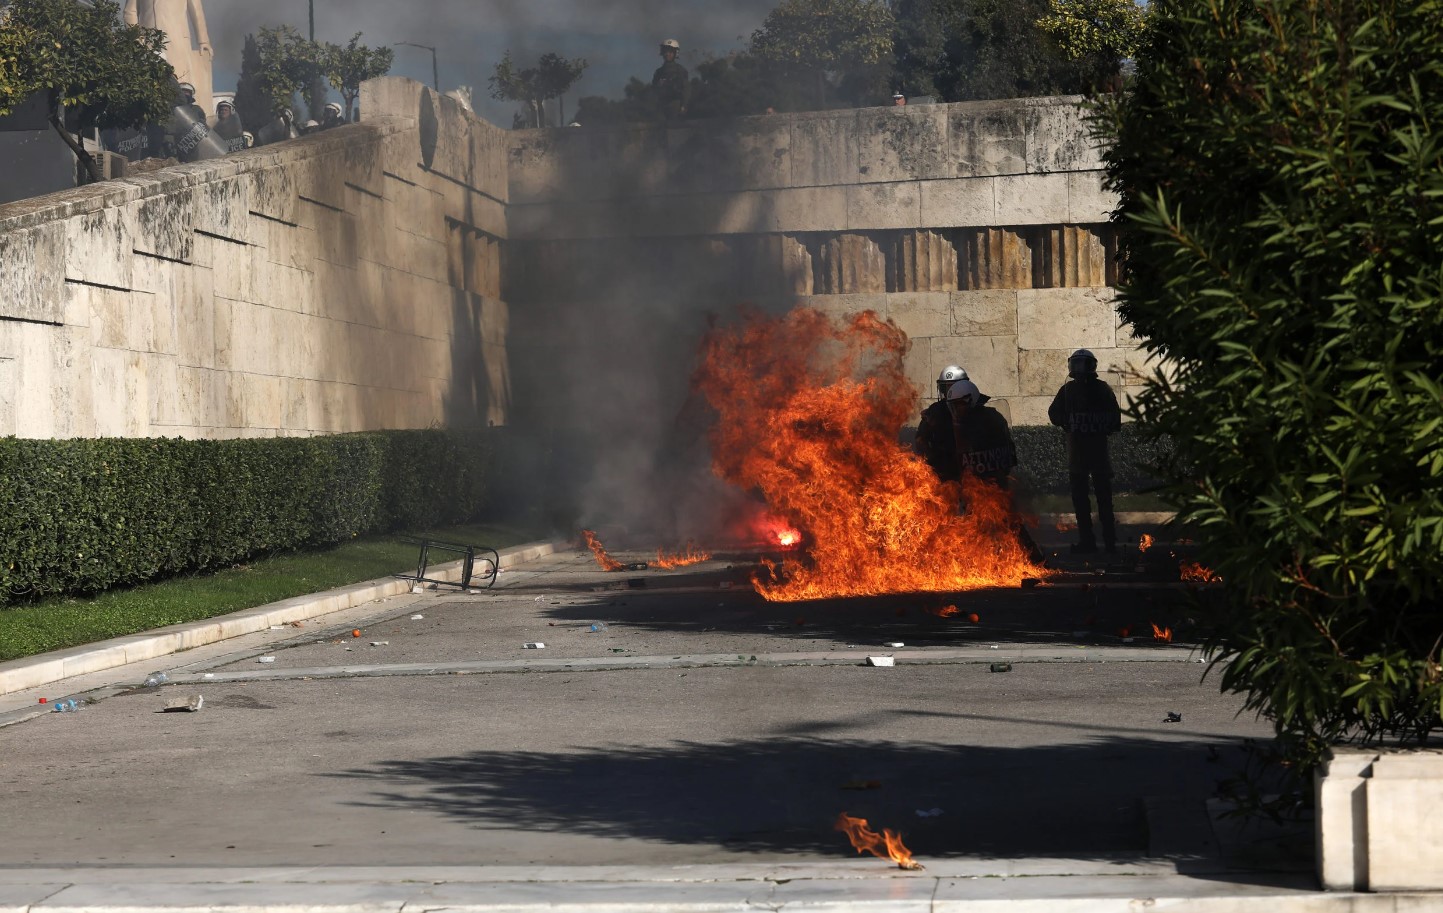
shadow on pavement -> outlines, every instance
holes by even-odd
[[[562,753],[482,751],[415,761],[394,761],[327,775],[368,781],[375,791],[358,805],[423,810],[463,820],[476,828],[550,832],[717,847],[736,851],[848,858],[853,852],[833,825],[840,811],[867,818],[874,827],[898,829],[919,858],[950,856],[1060,856],[1088,858],[1120,853],[1144,855],[1149,845],[1144,798],[1162,797],[1201,807],[1220,781],[1241,766],[1239,742],[1183,732],[1175,742],[1136,736],[1097,735],[1069,744],[1021,747],[986,747],[791,736],[717,744],[698,741],[675,742],[665,747],[593,746]],[[961,714],[938,721],[938,728],[961,736],[984,719]]]

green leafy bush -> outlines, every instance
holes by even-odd
[[[1443,105],[1443,17],[1437,4],[1349,0],[1295,3],[1280,0],[1155,1],[1152,34],[1129,93],[1102,107],[1100,122],[1114,144],[1108,156],[1109,179],[1122,195],[1120,251],[1129,269],[1120,298],[1124,317],[1174,371],[1154,377],[1140,403],[1142,417],[1175,442],[1170,494],[1184,518],[1203,531],[1205,560],[1227,581],[1212,648],[1223,665],[1222,683],[1275,723],[1279,749],[1296,771],[1308,771],[1337,740],[1421,740],[1440,727],[1443,558]]]
[[[475,519],[485,505],[493,445],[488,432],[430,431],[375,432],[311,438],[193,441],[176,439],[0,440],[0,604],[62,593],[86,594],[185,572],[230,565],[264,553],[331,544],[366,533],[458,523]]]

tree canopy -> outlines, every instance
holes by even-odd
[[[1050,12],[1038,21],[1038,25],[1057,40],[1069,58],[1076,60],[1099,55],[1116,59],[1132,58],[1141,46],[1147,26],[1148,10],[1132,0],[1050,0]]]
[[[492,98],[524,103],[531,116],[533,128],[544,126],[544,106],[546,101],[563,96],[580,77],[588,66],[586,59],[566,59],[552,52],[542,55],[535,66],[522,68],[516,66],[508,49],[488,81]],[[558,110],[558,126],[564,115],[564,111]]]
[[[101,177],[93,159],[64,123],[71,118],[81,134],[97,128],[132,128],[167,118],[175,99],[174,71],[162,56],[166,36],[157,30],[122,24],[119,4],[113,0],[95,0],[87,4],[72,0],[12,0],[0,13],[0,115],[37,93],[45,93],[50,123],[86,168],[93,181]]]
[[[838,88],[853,102],[866,93],[876,94],[876,84],[885,81],[892,60],[896,23],[892,12],[883,0],[784,0],[768,14],[760,29],[752,34],[748,52],[760,61],[772,64],[795,78],[807,78],[816,88],[815,106],[826,107],[828,89]]]
[[[339,92],[344,100],[346,120],[351,121],[354,104],[360,93],[360,84],[366,80],[380,77],[389,72],[394,60],[394,50],[388,47],[373,49],[359,43],[362,33],[358,32],[352,37],[347,45],[326,44],[322,55],[323,67],[331,86]]]

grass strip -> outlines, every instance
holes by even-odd
[[[62,597],[0,609],[0,661],[11,660],[171,625],[206,619],[295,597],[403,572],[414,573],[419,546],[402,540],[399,533],[358,539],[329,549],[281,554],[211,573],[186,576],[82,598]],[[538,539],[536,532],[506,525],[470,525],[411,534],[465,543],[482,544],[499,549]],[[442,563],[452,556],[440,556]]]

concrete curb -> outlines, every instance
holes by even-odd
[[[176,625],[0,664],[0,695],[31,689],[71,677],[96,672],[175,653],[282,625],[362,605],[368,602],[409,592],[412,584],[408,578],[379,578],[319,593],[301,596],[205,620]],[[566,544],[554,542],[537,542],[500,550],[500,567],[504,569],[553,554]],[[462,563],[458,561],[432,568],[429,572],[442,579],[458,579]]]
[[[1174,512],[1168,511],[1124,511],[1115,513],[1115,520],[1118,525],[1133,526],[1144,526],[1163,525],[1171,522],[1176,516]],[[1067,525],[1074,523],[1076,519],[1074,513],[1043,513],[1038,515],[1038,523],[1045,526]]]

